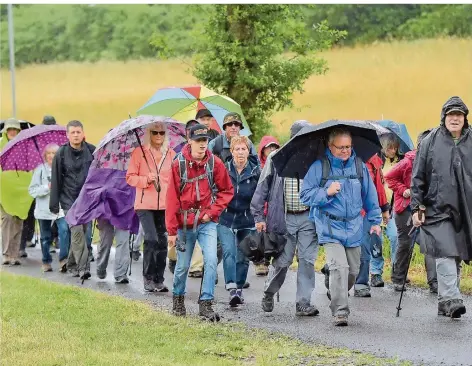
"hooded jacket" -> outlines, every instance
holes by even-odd
[[[420,204],[426,206],[425,222],[420,228],[418,239],[422,252],[437,258],[442,257],[456,257],[467,261],[472,259],[472,220],[471,216],[472,202],[472,165],[469,160],[472,155],[472,133],[467,121],[468,109],[459,97],[452,97],[444,105],[441,112],[441,125],[433,130],[422,141],[413,164],[411,192],[411,209],[415,212]],[[452,108],[460,108],[465,114],[465,123],[460,138],[455,142],[445,125],[445,117]]]
[[[166,210],[166,196],[171,174],[171,168],[172,162],[176,155],[175,151],[169,148],[163,153],[160,162],[156,158],[151,152],[149,145],[145,145],[142,151],[139,147],[133,151],[126,175],[126,182],[131,186],[136,188],[136,196],[134,206],[135,210]],[[161,189],[157,191],[153,183],[148,183],[147,177],[151,172],[158,177],[158,182]],[[145,160],[149,163],[150,171]],[[144,151],[146,159],[142,156]]]
[[[386,212],[390,210],[390,205],[387,199],[385,188],[384,189],[385,183],[384,178],[382,170],[382,159],[377,155],[373,155],[366,163],[366,165],[377,192],[377,196],[381,212]]]
[[[261,171],[256,160],[250,157],[246,166],[239,175],[234,164],[234,159],[225,164],[232,182],[234,189],[234,196],[226,209],[222,213],[220,217],[219,223],[229,228],[238,230],[254,228],[255,225],[254,218],[250,210],[250,204],[258,183]]]
[[[310,219],[315,223],[319,244],[338,243],[346,247],[357,247],[361,245],[363,234],[363,218],[361,214],[362,209],[365,209],[367,220],[371,226],[381,224],[381,211],[379,207],[376,189],[366,166],[362,164],[364,170],[363,174],[362,185],[358,178],[344,179],[341,183],[341,191],[333,196],[328,196],[327,191],[333,180],[328,180],[324,187],[320,187],[322,176],[322,161],[318,160],[313,163],[304,179],[300,197],[301,202],[310,207]],[[333,156],[329,149],[326,149],[326,155],[330,161],[331,167],[331,176],[357,176],[354,149],[349,160],[345,161]]]
[[[413,164],[417,151],[413,150],[405,154],[404,158],[389,171],[385,177],[388,187],[393,191],[394,199],[394,213],[400,214],[409,208],[411,197],[407,198],[402,197],[405,190],[410,189],[411,185],[412,172]]]
[[[73,149],[69,142],[59,148],[54,158],[52,166],[51,185],[51,189],[49,206],[50,210],[53,214],[59,213],[60,207],[65,211],[69,210],[79,195],[80,191],[86,180],[90,166],[93,160],[93,153],[96,147],[84,141],[81,146],[80,150]]]
[[[267,158],[264,156],[263,151],[270,143],[274,144],[274,143],[280,146],[279,142],[275,137],[267,135],[268,136],[263,136],[259,145],[258,150],[258,154],[259,160],[261,164],[261,169],[264,168]]]
[[[197,196],[196,191],[197,187],[196,182],[188,182],[183,188],[182,192],[180,192],[181,179],[180,174],[179,160],[175,159],[172,164],[172,172],[169,183],[166,201],[166,225],[169,237],[177,235],[177,230],[183,228],[183,223],[184,215],[181,210],[197,209],[201,210],[198,219],[198,224],[206,213],[212,221],[217,223],[222,212],[226,208],[233,197],[234,191],[232,183],[225,166],[219,158],[215,157],[214,162],[213,180],[216,187],[216,192],[212,192],[208,179],[202,179],[198,181],[200,200],[197,200]],[[181,152],[186,161],[186,166],[188,179],[195,178],[206,174],[206,170],[205,165],[209,160],[212,153],[207,150],[204,158],[199,162],[193,159],[191,155],[191,145],[186,145]],[[195,213],[188,212],[187,223],[187,228],[191,231],[194,224],[195,217]],[[212,204],[213,196],[216,198]]]
[[[52,169],[45,164],[40,164],[34,171],[33,175],[32,180],[29,187],[29,193],[32,197],[36,199],[34,213],[34,217],[39,220],[55,220],[59,218],[64,217],[64,213],[61,208],[59,214],[54,214],[50,212],[49,208],[50,192],[50,188],[49,186],[51,177],[51,173]]]

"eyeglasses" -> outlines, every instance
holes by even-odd
[[[341,146],[339,147],[333,144],[331,145],[334,146],[337,150],[342,151],[348,151],[352,149],[352,146]]]
[[[159,135],[164,136],[166,132],[164,131],[151,131],[151,133],[154,137],[155,136]]]

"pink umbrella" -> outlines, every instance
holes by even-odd
[[[0,165],[3,171],[13,170],[20,171],[31,171],[44,162],[42,157],[44,149],[47,145],[52,144],[62,145],[67,142],[66,127],[55,125],[39,125],[28,129],[23,130],[12,140],[6,144],[0,155]]]

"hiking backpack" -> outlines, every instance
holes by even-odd
[[[339,176],[334,175],[330,175],[331,171],[331,164],[328,158],[326,156],[321,160],[322,164],[322,177],[320,182],[319,187],[325,187],[326,183],[330,180],[353,179],[357,179],[361,182],[361,187],[363,187],[363,162],[361,158],[357,156],[355,157],[356,175],[343,175]]]
[[[198,181],[206,178],[213,193],[212,195],[214,199],[216,188],[213,175],[215,162],[215,158],[213,154],[210,154],[210,158],[208,160],[205,164],[205,170],[206,170],[205,174],[192,178],[188,179],[187,168],[187,162],[184,156],[180,152],[175,158],[179,163],[179,173],[181,181],[180,186],[180,193],[182,193],[184,188],[187,183],[197,182],[197,197],[199,197]]]

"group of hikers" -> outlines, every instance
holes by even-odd
[[[254,262],[256,275],[267,276],[261,303],[264,312],[273,312],[275,295],[282,286],[295,257],[298,263],[295,314],[299,316],[315,316],[320,313],[312,300],[315,283],[315,264],[319,247],[324,246],[326,263],[322,270],[335,326],[346,326],[350,312],[348,296],[352,286],[356,297],[371,297],[371,287],[383,287],[384,258],[372,238],[381,238],[384,230],[389,242],[393,267],[391,279],[395,290],[402,291],[409,266],[412,243],[410,233],[418,228],[417,240],[424,255],[430,292],[438,295],[438,314],[459,319],[466,311],[459,289],[461,262],[472,260],[472,246],[470,209],[472,205],[472,167],[467,158],[472,152],[472,133],[467,120],[469,110],[459,97],[452,97],[442,106],[440,126],[423,132],[417,138],[417,149],[401,155],[398,136],[393,132],[380,136],[382,150],[365,163],[356,155],[351,134],[348,129],[336,128],[329,132],[325,158],[314,161],[304,179],[281,177],[271,159],[282,146],[274,136],[264,136],[256,149],[250,138],[240,135],[244,126],[240,115],[230,112],[224,117],[221,134],[211,128],[213,116],[209,110],[203,108],[185,126],[187,142],[175,150],[170,148],[168,126],[163,122],[152,123],[145,129],[142,149],[135,148],[125,171],[109,176],[105,169],[93,169],[95,146],[86,142],[82,123],[74,119],[67,124],[67,143],[61,146],[47,145],[43,153],[44,162],[30,176],[2,172],[1,202],[3,265],[19,265],[37,219],[39,224],[44,272],[51,271],[53,241],[57,240],[59,251],[59,270],[85,280],[91,277],[90,262],[95,259],[92,254],[92,221],[96,220],[100,236],[97,254],[97,278],[106,279],[110,252],[115,240],[114,279],[121,284],[129,283],[127,272],[131,260],[139,261],[142,242],[144,290],[150,292],[169,292],[164,280],[166,264],[173,274],[173,315],[186,316],[185,298],[187,276],[202,277],[198,314],[209,321],[219,321],[219,315],[213,308],[218,264],[223,261],[224,285],[229,294],[229,305],[235,307],[245,303],[243,290],[249,287],[247,279],[250,260],[247,249],[249,238],[269,233],[282,243],[277,253]],[[98,175],[112,183],[121,196],[112,202],[127,206],[120,211],[129,213],[129,225],[120,225],[110,213],[80,219],[82,211],[111,199],[112,194],[96,181]],[[20,132],[20,122],[10,118],[3,126],[1,148]],[[302,120],[294,122],[290,129],[290,138],[311,124]],[[28,209],[19,211],[21,195],[29,195]],[[46,116],[43,124],[55,123],[54,117]]]

